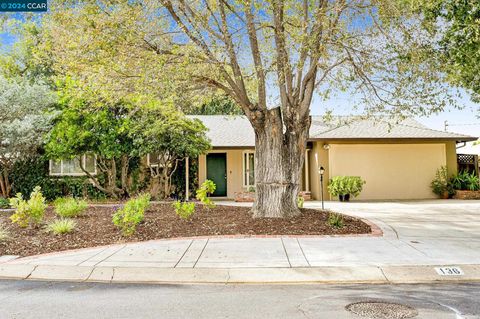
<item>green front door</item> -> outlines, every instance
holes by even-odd
[[[216,184],[216,189],[212,196],[227,196],[227,184],[226,157],[226,153],[212,153],[207,155],[207,179],[211,180]]]

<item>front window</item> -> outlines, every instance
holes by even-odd
[[[253,151],[248,151],[243,153],[243,186],[246,187],[250,187],[255,186],[255,168],[254,159],[255,159]]]
[[[85,169],[91,174],[96,174],[96,161],[95,156],[91,155],[85,155],[81,156],[78,156],[72,159],[60,160],[49,160],[49,171],[50,175],[55,176],[79,176],[86,175],[84,171],[81,169],[80,162],[81,160]]]

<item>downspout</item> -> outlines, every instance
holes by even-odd
[[[462,148],[466,146],[466,142],[464,141],[459,141],[461,142],[456,142],[456,149],[458,149]],[[463,145],[459,146],[458,145],[459,143],[463,143]]]

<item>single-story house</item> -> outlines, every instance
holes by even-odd
[[[328,180],[334,176],[361,176],[366,182],[363,190],[358,199],[363,200],[407,199],[421,199],[436,198],[429,186],[438,168],[446,165],[450,174],[457,174],[457,163],[456,144],[476,140],[474,137],[431,129],[411,119],[396,122],[386,119],[340,118],[327,122],[321,117],[313,116],[306,153],[301,187],[302,191],[310,192],[313,199],[321,199],[319,167],[324,167],[325,171],[324,175],[323,194],[324,199],[332,199],[327,190]],[[236,193],[248,191],[255,185],[255,163],[254,159],[255,139],[254,131],[246,117],[238,116],[215,115],[213,116],[190,116],[202,121],[209,129],[208,136],[211,140],[213,149],[199,158],[199,182],[209,179],[214,181],[217,186],[215,196],[233,199]]]

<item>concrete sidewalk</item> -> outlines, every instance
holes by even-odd
[[[480,203],[465,201],[420,201],[416,202],[375,203],[327,203],[327,208],[363,218],[367,218],[382,229],[383,237],[288,237],[266,238],[207,238],[152,241],[86,249],[15,259],[8,256],[0,257],[0,278],[9,278],[61,280],[80,280],[118,282],[184,282],[215,283],[246,282],[252,283],[321,282],[425,282],[441,280],[460,280],[465,281],[480,280]],[[450,265],[460,267],[464,274],[456,276],[440,276],[434,267]],[[307,206],[318,207],[320,203],[311,201]],[[220,204],[232,204],[227,201]]]

